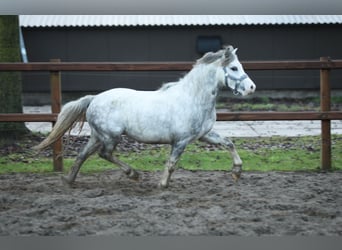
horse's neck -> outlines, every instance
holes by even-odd
[[[193,98],[195,102],[206,105],[210,103],[215,103],[218,90],[218,83],[216,75],[217,71],[217,68],[209,65],[197,65],[189,72],[183,80],[184,80],[183,86],[184,92],[188,92],[186,93]]]

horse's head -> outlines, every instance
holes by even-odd
[[[224,81],[225,86],[233,90],[234,95],[240,95],[245,96],[251,94],[256,90],[256,86],[254,83],[245,72],[236,54],[237,48],[234,49],[233,46],[229,45],[225,49],[223,56],[222,65],[222,69],[224,73]]]

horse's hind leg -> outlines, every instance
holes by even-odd
[[[75,181],[77,175],[82,165],[87,158],[91,155],[97,151],[100,145],[97,139],[93,136],[92,135],[90,139],[84,148],[81,151],[77,157],[76,160],[71,169],[68,176],[66,177],[62,176],[62,181],[65,183],[70,185],[71,184]]]
[[[102,148],[99,154],[100,156],[101,157],[119,166],[130,179],[137,180],[139,179],[139,175],[132,167],[113,156],[113,152],[115,148],[116,145],[118,144],[119,140],[115,140],[117,141],[112,142],[114,141],[104,143]]]
[[[234,144],[227,138],[222,138],[220,135],[213,131],[211,131],[204,136],[199,140],[207,142],[211,144],[217,144],[225,146],[229,151],[233,159],[232,178],[236,181],[240,178],[242,171],[242,161],[240,157],[235,148]]]

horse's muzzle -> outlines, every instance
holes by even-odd
[[[245,79],[241,85],[239,90],[238,90],[242,96],[244,96],[249,95],[254,93],[256,89],[256,86],[253,81],[248,78],[246,79]]]

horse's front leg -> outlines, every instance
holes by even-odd
[[[171,176],[174,171],[176,167],[176,165],[188,142],[182,141],[180,142],[178,142],[172,145],[172,148],[170,157],[165,166],[165,168],[160,181],[158,185],[158,187],[162,188],[166,188],[168,187]]]
[[[232,178],[236,181],[240,178],[242,171],[242,161],[239,155],[236,150],[234,145],[231,140],[222,137],[214,131],[211,131],[201,138],[199,139],[202,141],[207,142],[211,144],[216,144],[225,146],[229,151],[233,159]]]

